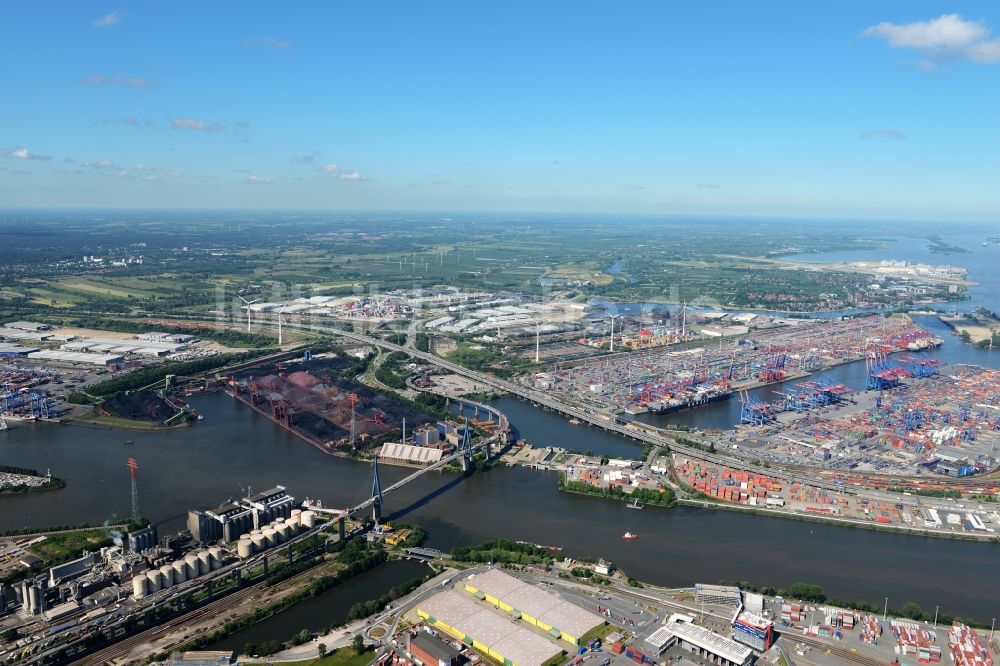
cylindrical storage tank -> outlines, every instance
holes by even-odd
[[[173,585],[174,583],[173,568],[169,565],[162,565],[159,570],[163,578],[162,581],[162,586],[164,589]]]
[[[148,571],[146,575],[148,580],[148,587],[150,595],[161,590],[162,580],[162,575],[158,569]]]
[[[272,527],[268,527],[263,530],[263,537],[268,548],[275,546],[278,542],[278,539],[276,531]]]
[[[238,543],[237,548],[237,554],[242,559],[247,559],[253,554],[253,546],[250,539],[245,540],[241,539]]]
[[[223,560],[223,548],[216,546],[214,546],[208,549],[212,559],[211,561],[213,570],[221,567]]]
[[[184,560],[188,568],[188,578],[191,579],[198,577],[201,573],[200,568],[200,563],[197,555],[193,553],[189,553]]]
[[[275,542],[281,544],[284,540],[284,524],[276,522],[271,525],[271,529],[273,529],[275,533]]]
[[[282,533],[283,539],[287,541],[289,539],[295,536],[297,530],[295,524],[291,522],[287,521],[282,525]]]
[[[268,546],[267,541],[262,534],[251,535],[251,541],[256,552],[260,552],[267,549]]]
[[[175,560],[172,564],[174,584],[179,584],[185,582],[188,576],[188,568],[186,563],[182,560]]]
[[[258,536],[262,534],[262,529],[255,529],[250,532],[251,537],[256,536]]]
[[[145,575],[136,575],[133,579],[133,597],[137,599],[144,598],[148,592],[148,580]]]
[[[28,588],[29,602],[29,612],[33,614],[40,613],[41,609],[40,592],[38,585],[33,585]]]
[[[315,511],[307,510],[301,513],[301,518],[302,526],[306,528],[311,528],[315,526]]]
[[[301,519],[302,509],[292,509],[289,519],[295,529],[299,529],[301,526]]]
[[[212,554],[207,550],[198,551],[198,558],[200,562],[200,569],[202,574],[206,574],[212,570]]]

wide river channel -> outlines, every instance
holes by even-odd
[[[562,547],[565,555],[609,558],[635,578],[668,585],[739,580],[780,587],[799,581],[820,584],[831,597],[882,604],[885,596],[896,609],[909,601],[982,622],[1000,614],[1000,545],[899,535],[713,509],[687,508],[629,510],[621,503],[558,492],[554,474],[519,468],[499,468],[464,479],[447,473],[425,475],[386,499],[385,509],[391,518],[422,524],[430,534],[428,546],[444,549],[500,537]],[[137,458],[141,512],[159,524],[161,534],[182,529],[187,509],[219,505],[228,498],[280,484],[297,498],[319,498],[328,506],[346,506],[364,500],[371,487],[371,465],[325,455],[228,396],[221,393],[194,397],[190,402],[205,418],[192,428],[168,432],[125,432],[66,425],[17,423],[0,435],[0,464],[49,469],[69,483],[62,491],[0,496],[0,531],[26,527],[123,520],[130,512],[130,485],[126,458]],[[524,437],[536,445],[553,445],[618,455],[636,455],[638,445],[604,432],[577,425],[508,397],[497,401]],[[920,320],[947,339],[937,356],[947,361],[999,365],[1000,353],[976,350],[953,339],[935,320]],[[732,425],[732,400],[662,420],[706,427]],[[831,371],[855,388],[864,370],[856,364]],[[412,471],[408,468],[381,467],[383,488]],[[639,540],[622,541],[625,529],[639,533]]]

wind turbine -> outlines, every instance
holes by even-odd
[[[284,311],[286,306],[282,305],[279,309],[277,313],[278,329],[278,341],[280,347],[283,344],[282,329],[282,315]]]
[[[256,303],[261,299],[256,299],[248,301],[242,295],[238,295],[239,299],[244,303],[247,310],[248,316],[247,323],[247,327],[248,334],[251,330],[251,312],[250,305]]]
[[[621,314],[614,315],[608,315],[611,322],[610,343],[610,352],[613,353],[614,349],[614,323],[615,319],[621,317]]]

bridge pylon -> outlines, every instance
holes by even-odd
[[[373,479],[372,492],[371,496],[373,500],[373,518],[376,524],[380,524],[382,519],[382,501],[383,499],[378,470],[378,456],[373,457]]]
[[[463,437],[461,445],[462,459],[462,471],[467,474],[472,471],[472,458],[471,435],[471,431],[469,427],[468,417],[466,417],[463,432]]]

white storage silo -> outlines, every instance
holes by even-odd
[[[136,599],[142,599],[148,594],[148,580],[144,574],[140,574],[133,577],[132,581],[133,585],[133,597]]]
[[[220,568],[222,566],[224,557],[224,553],[222,547],[214,546],[208,549],[212,559],[211,561],[213,570]]]
[[[199,560],[201,573],[204,575],[212,570],[212,554],[207,550],[203,550],[198,552],[197,556]]]
[[[185,582],[188,577],[188,568],[186,563],[182,560],[176,560],[171,565],[173,570],[174,584],[179,584]]]
[[[159,568],[162,578],[161,584],[164,589],[168,588],[174,584],[173,568],[169,565],[164,565]]]
[[[153,594],[157,592],[161,589],[162,581],[162,575],[158,569],[147,571],[146,575],[148,582],[148,589],[150,594]]]
[[[249,558],[253,552],[253,545],[250,539],[242,539],[238,542],[237,549],[237,553],[240,558],[245,559]]]
[[[315,511],[307,510],[301,513],[301,518],[302,526],[307,529],[315,526]]]
[[[188,568],[188,578],[190,579],[197,578],[201,573],[199,559],[195,553],[189,553],[184,560]]]

